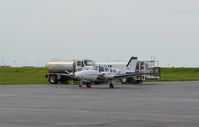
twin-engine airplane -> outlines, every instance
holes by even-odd
[[[79,88],[80,86],[81,88],[83,84],[86,84],[87,87],[90,88],[92,83],[101,82],[109,82],[109,86],[110,88],[114,88],[114,86],[112,82],[114,80],[126,78],[135,76],[139,75],[143,75],[142,73],[136,72],[137,57],[131,57],[128,63],[124,69],[121,69],[113,68],[109,66],[96,66],[96,68],[92,70],[85,70],[79,71],[74,73],[73,78],[76,79],[80,80]]]

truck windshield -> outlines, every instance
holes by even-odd
[[[95,65],[94,61],[90,60],[84,60],[85,65],[88,66],[95,66]]]

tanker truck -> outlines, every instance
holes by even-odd
[[[48,75],[47,73],[46,78],[48,78],[48,82],[51,84],[55,84],[59,83],[59,82],[63,84],[68,83],[70,79],[71,79],[70,74],[72,74],[78,71],[85,70],[94,69],[95,65],[95,62],[92,60],[88,59],[85,59],[81,60],[52,60],[49,62],[48,63]]]

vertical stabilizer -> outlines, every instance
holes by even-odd
[[[136,68],[137,61],[137,57],[131,57],[127,65],[126,66],[127,69],[132,72],[135,72]]]

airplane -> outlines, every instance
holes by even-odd
[[[79,88],[80,86],[81,88],[83,84],[86,84],[87,88],[91,88],[91,83],[101,82],[105,82],[109,81],[109,88],[114,88],[114,86],[112,82],[114,80],[121,79],[125,78],[139,75],[143,75],[143,73],[137,72],[136,71],[137,57],[131,57],[125,68],[121,69],[113,68],[110,66],[109,65],[105,66],[96,66],[96,68],[91,70],[84,70],[76,72],[73,74],[73,78],[79,80],[80,80]]]

